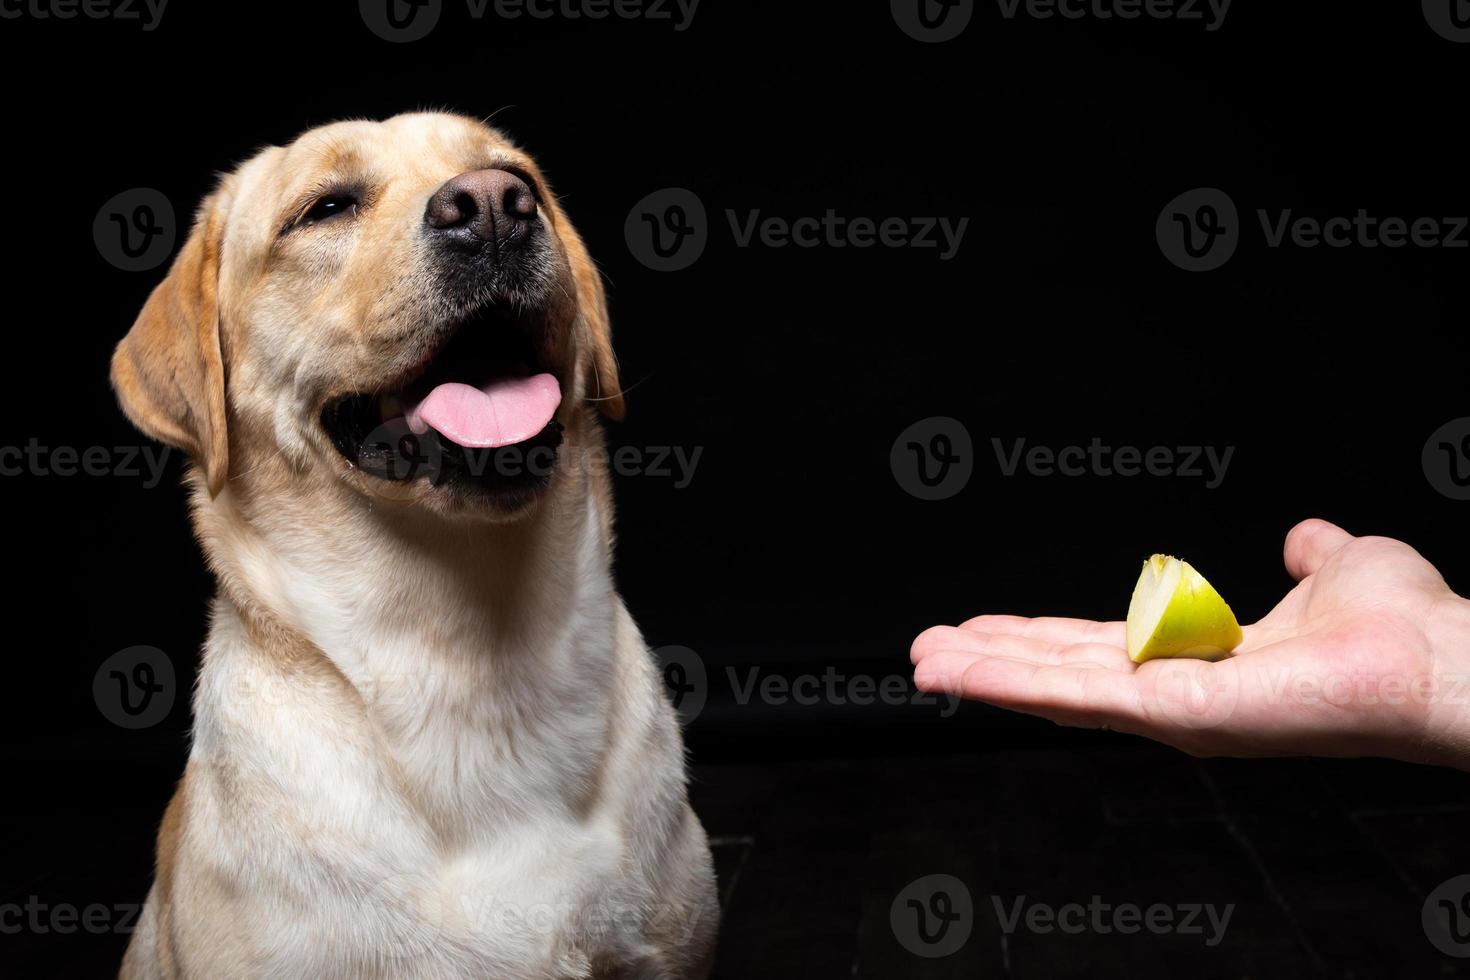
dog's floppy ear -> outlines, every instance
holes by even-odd
[[[113,353],[111,380],[125,414],[148,436],[187,452],[202,470],[211,498],[221,491],[229,469],[223,361],[220,342],[218,288],[222,222],[213,197],[202,206],[189,239],[175,259],[165,279],[153,291],[131,329]]]
[[[586,397],[606,416],[616,421],[624,418],[626,408],[613,347],[606,297],[600,273],[579,238],[571,234],[568,244],[569,256],[576,285],[580,312],[578,345],[579,357],[586,382]]]

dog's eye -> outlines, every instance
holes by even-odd
[[[299,223],[304,225],[317,223],[354,213],[359,205],[358,197],[350,194],[330,194],[317,199],[302,216]]]

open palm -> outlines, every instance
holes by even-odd
[[[1125,623],[987,615],[954,627],[933,627],[917,637],[911,650],[919,688],[976,699],[1071,725],[1108,728],[1147,736],[1197,755],[1376,755],[1470,767],[1470,604],[1451,592],[1435,568],[1408,545],[1388,538],[1357,538],[1328,522],[1313,520],[1298,525],[1287,536],[1284,562],[1298,583],[1266,617],[1244,629],[1244,639],[1233,656],[1222,661],[1158,660],[1135,666],[1125,652]]]

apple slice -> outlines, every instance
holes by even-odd
[[[1242,641],[1242,631],[1231,609],[1208,581],[1186,562],[1166,555],[1154,554],[1145,564],[1132,595],[1126,629],[1128,654],[1135,663],[1161,658],[1186,658],[1216,660],[1228,655]]]

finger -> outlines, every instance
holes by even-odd
[[[1067,725],[1136,729],[1144,715],[1136,675],[1093,665],[1052,666],[1002,657],[979,656],[959,651],[944,651],[925,658],[915,670],[915,684],[921,690],[984,701],[1008,709],[1035,714]]]
[[[967,628],[933,627],[916,639],[911,655],[916,664],[933,654],[952,651],[975,655],[997,656],[1050,665],[1091,664],[1129,671],[1133,667],[1123,648],[1099,643],[1058,643],[1017,635],[980,633]]]
[[[1329,558],[1345,545],[1354,540],[1354,536],[1336,525],[1320,519],[1310,519],[1297,524],[1287,535],[1284,548],[1284,558],[1287,569],[1296,579],[1300,580],[1318,571]]]
[[[1050,617],[1030,618],[1006,615],[987,615],[974,618],[962,624],[962,628],[983,633],[1021,636],[1059,644],[1100,643],[1124,648],[1126,644],[1126,625],[1120,621],[1103,622],[1091,620]]]

